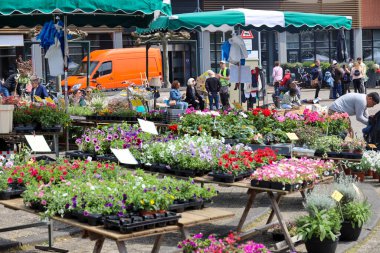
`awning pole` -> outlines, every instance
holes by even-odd
[[[68,113],[68,107],[69,103],[68,96],[68,50],[67,31],[67,15],[64,15],[64,70],[65,86],[64,90],[65,102],[65,112]],[[66,149],[68,152],[69,148],[69,131],[67,126],[66,128]]]

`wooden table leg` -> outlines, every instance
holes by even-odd
[[[278,204],[274,195],[273,192],[269,191],[267,193],[271,202],[272,206],[283,232],[284,232],[285,239],[289,247],[292,251],[295,251],[295,248],[290,236],[290,235],[285,222],[279,208]]]
[[[271,212],[267,220],[266,224],[268,224],[272,222],[274,215],[275,214],[274,211],[273,206],[271,209]],[[282,194],[277,194],[276,201],[278,205],[282,197]]]
[[[157,234],[155,241],[152,251],[152,253],[158,253],[160,249],[161,244],[164,236],[164,234],[159,234],[158,236]]]
[[[304,190],[301,190],[300,192],[303,199],[304,200],[306,200],[306,195]]]
[[[243,213],[240,219],[237,229],[237,233],[241,233],[242,229],[248,214],[252,206],[257,193],[255,190],[251,189],[249,189],[246,193],[250,195],[246,205]]]
[[[94,250],[93,248],[93,253],[100,253],[102,249],[104,241],[106,240],[104,239],[106,238],[102,237],[98,239],[97,239],[95,243]]]
[[[186,228],[182,226],[180,229],[181,233],[183,237],[183,239],[186,239],[190,237],[190,234]]]
[[[127,253],[127,251],[124,241],[116,241],[116,242],[118,249],[119,253]]]

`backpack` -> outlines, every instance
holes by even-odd
[[[356,69],[354,72],[354,76],[360,76],[360,70]]]

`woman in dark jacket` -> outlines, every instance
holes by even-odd
[[[204,103],[203,99],[199,94],[195,86],[196,86],[196,80],[195,82],[194,78],[190,78],[187,83],[186,95],[186,99],[185,101],[190,105],[196,109],[204,110]]]

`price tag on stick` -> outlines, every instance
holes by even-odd
[[[298,136],[294,133],[286,133],[286,134],[291,141],[295,141],[299,140]]]
[[[374,149],[376,149],[378,147],[374,144],[368,144],[369,148]]]
[[[339,191],[335,190],[331,196],[332,198],[338,202],[340,202],[343,197],[343,196]]]
[[[51,150],[46,141],[43,135],[25,135],[25,137],[27,141],[33,152],[51,152]]]

